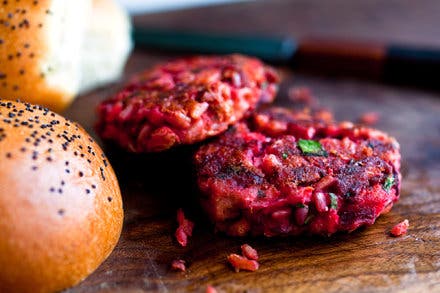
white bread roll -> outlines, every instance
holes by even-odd
[[[131,34],[131,25],[129,17],[123,9],[114,0],[93,0],[93,16],[90,23],[87,28],[83,47],[82,62],[82,76],[80,86],[80,92],[82,93],[96,87],[119,79],[123,71],[128,56],[132,49]]]
[[[123,220],[122,200],[118,183],[112,168],[100,148],[80,126],[39,106],[4,100],[0,100],[0,292],[55,292],[77,284],[97,268],[112,251],[120,236]]]
[[[72,102],[74,97],[83,90],[117,79],[120,75],[131,48],[130,35],[130,24],[127,14],[111,0],[77,0],[73,1],[59,0],[23,0],[19,1],[0,1],[0,97],[13,100],[19,98],[26,101],[46,106],[56,111],[61,111]]]

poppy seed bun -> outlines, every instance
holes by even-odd
[[[46,106],[55,111],[61,111],[70,104],[79,92],[116,79],[120,76],[125,61],[131,48],[130,33],[130,25],[127,14],[111,0],[77,0],[73,1],[57,0],[38,1],[30,0],[20,1],[0,1],[0,65],[0,97],[13,100],[19,99]]]
[[[77,284],[95,270],[109,255],[119,239],[123,221],[122,201],[117,179],[103,152],[88,134],[78,125],[42,107],[23,103],[0,100],[0,274],[0,292],[49,292],[58,291]]]

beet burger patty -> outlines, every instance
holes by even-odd
[[[195,155],[195,162],[198,174],[198,184],[202,194],[202,205],[215,224],[217,229],[233,236],[256,235],[274,236],[279,235],[295,235],[303,233],[326,235],[330,235],[338,231],[352,231],[361,226],[373,224],[379,215],[388,211],[399,197],[400,185],[400,159],[399,146],[396,140],[377,130],[355,126],[349,122],[337,123],[333,122],[331,116],[325,112],[312,114],[305,112],[293,112],[284,109],[275,108],[253,115],[249,123],[240,123],[232,127],[215,141],[201,147]]]
[[[122,147],[133,152],[151,152],[165,150],[180,144],[192,144],[224,132],[228,127],[243,118],[246,114],[255,109],[259,102],[263,103],[270,102],[274,99],[277,88],[278,78],[275,72],[257,59],[238,55],[206,57],[201,56],[177,60],[155,67],[134,77],[124,89],[111,98],[100,104],[98,108],[99,120],[97,126],[97,131],[102,138],[114,141]]]

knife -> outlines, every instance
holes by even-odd
[[[439,77],[440,67],[440,48],[411,46],[403,44],[385,44],[376,42],[340,39],[320,38],[305,38],[298,40],[285,36],[235,35],[169,30],[164,29],[136,27],[133,31],[133,38],[137,47],[195,54],[224,54],[237,53],[254,56],[273,64],[290,66],[296,70],[329,75],[347,75],[396,83],[409,84],[436,88],[440,87]]]

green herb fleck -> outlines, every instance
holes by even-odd
[[[322,146],[318,141],[310,140],[299,139],[298,143],[299,147],[303,153],[307,155],[320,156],[328,156],[328,153],[324,150]]]
[[[329,193],[330,197],[330,208],[336,210],[338,209],[338,199],[337,195],[333,193]]]
[[[304,224],[308,225],[307,224],[315,217],[313,214],[309,214],[311,215],[308,215],[304,222]]]
[[[393,175],[389,175],[386,179],[384,185],[383,183],[383,188],[388,194],[391,189],[391,188],[394,184],[395,180]]]
[[[288,157],[288,153],[284,152],[282,153],[282,157],[285,161]]]
[[[302,203],[298,203],[294,206],[298,208],[304,208],[307,206]]]

